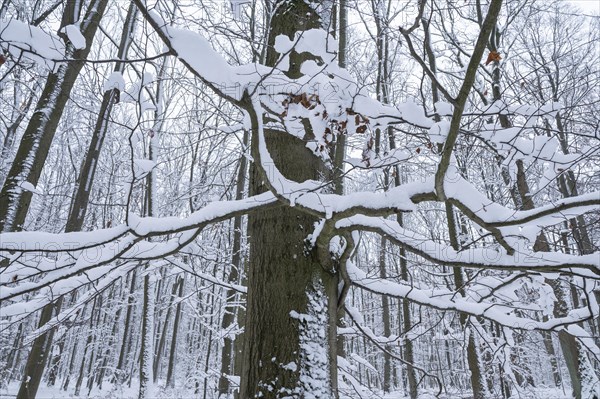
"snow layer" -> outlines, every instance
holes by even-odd
[[[38,64],[43,65],[50,69],[54,69],[57,65],[56,62],[63,59],[65,51],[65,47],[63,42],[58,36],[48,33],[40,28],[22,22],[14,19],[9,20],[0,20],[0,42],[3,49],[11,54],[13,58],[18,59],[23,57]]]

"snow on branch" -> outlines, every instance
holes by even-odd
[[[135,261],[158,259],[176,253],[193,241],[204,227],[259,209],[263,209],[279,205],[272,193],[265,193],[252,197],[235,201],[220,201],[214,202],[184,218],[171,217],[161,218],[149,218],[129,217],[130,224],[89,232],[65,233],[25,232],[0,233],[0,255],[10,261],[0,275],[0,301],[12,300],[25,294],[47,287],[52,296],[69,292],[76,287],[90,283],[111,270],[110,264],[118,260]],[[146,241],[150,237],[163,236],[174,235],[166,241],[156,242]],[[48,259],[42,255],[56,254],[57,259]]]
[[[443,265],[487,269],[493,269],[515,271],[520,270],[534,272],[561,272],[593,278],[598,278],[600,274],[600,257],[598,253],[580,256],[555,252],[536,253],[526,248],[521,248],[512,255],[508,255],[495,248],[469,248],[461,251],[457,251],[450,247],[431,240],[419,234],[406,229],[401,226],[395,221],[379,218],[359,215],[337,221],[336,228],[343,230],[357,230],[368,231],[384,235],[390,240],[427,260]]]
[[[598,307],[593,314],[588,306],[571,310],[568,316],[559,318],[553,318],[546,321],[539,321],[532,318],[521,317],[514,314],[516,308],[502,303],[480,302],[462,297],[455,292],[447,289],[423,289],[404,283],[399,283],[377,277],[370,277],[363,271],[350,262],[347,266],[348,273],[353,285],[374,293],[408,300],[417,304],[445,311],[457,311],[472,316],[485,318],[506,327],[527,330],[550,330],[561,329],[566,325],[575,324],[598,316]]]
[[[57,66],[57,62],[64,59],[65,53],[65,46],[62,40],[58,36],[51,34],[36,26],[33,26],[15,19],[8,20],[0,20],[0,47],[10,54],[13,58],[18,59],[22,57],[53,70]]]

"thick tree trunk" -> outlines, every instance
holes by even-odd
[[[310,382],[323,389],[312,393],[318,398],[332,398],[335,385],[336,347],[337,278],[323,269],[312,253],[306,253],[305,240],[317,220],[293,208],[283,207],[278,209],[254,214],[249,219],[249,228],[251,249],[248,279],[248,300],[245,327],[244,359],[240,396],[250,398],[262,392],[264,398],[274,398],[297,392],[311,392]],[[299,181],[318,178],[318,170],[313,167],[320,162],[305,146],[304,142],[281,132],[270,132],[267,136],[268,147],[279,169],[287,178]],[[253,176],[253,183],[260,181],[258,176]],[[257,184],[256,191],[265,191]]]
[[[337,300],[337,276],[321,266],[314,251],[306,249],[305,240],[314,228],[316,219],[292,207],[285,206],[274,210],[259,212],[249,217],[250,257],[248,272],[248,295],[244,339],[245,343],[240,398],[251,398],[259,395],[263,398],[276,398],[286,396],[303,397],[307,392],[317,398],[337,398],[336,326]],[[299,182],[309,179],[318,180],[327,170],[319,159],[307,148],[305,142],[281,131],[266,131],[265,136],[268,149],[277,167],[286,178]],[[273,45],[276,36],[283,34],[292,39],[295,31],[321,27],[320,19],[313,8],[303,0],[277,2],[271,26],[268,44]],[[300,66],[307,54],[291,53],[289,77],[298,78]],[[265,191],[258,167],[253,165],[251,188],[253,194]],[[267,55],[267,65],[275,66],[277,55],[271,48]],[[258,160],[257,145],[253,135],[253,157]],[[251,115],[253,130],[257,125],[256,115]]]

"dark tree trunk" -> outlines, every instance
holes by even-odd
[[[244,339],[244,358],[241,379],[240,398],[250,398],[260,395],[264,398],[276,398],[288,395],[302,397],[305,391],[319,398],[332,398],[337,396],[336,328],[337,298],[337,275],[324,270],[313,251],[305,248],[305,240],[314,228],[315,218],[292,207],[283,206],[278,209],[251,214],[248,222],[250,253],[248,272],[248,289]],[[275,165],[286,178],[299,182],[309,179],[319,180],[322,174],[328,172],[322,163],[306,146],[306,142],[281,131],[266,131],[265,139]],[[295,31],[321,27],[320,18],[307,2],[300,0],[276,2],[268,43],[272,46],[277,35],[284,34],[292,39]],[[308,55],[291,52],[289,77],[298,78],[300,65]],[[266,190],[257,166],[253,165],[251,177],[251,193],[256,194]],[[274,66],[278,55],[271,47],[267,54],[267,65]],[[256,134],[253,134],[253,157],[258,160]],[[258,125],[257,116],[251,113],[253,132]]]
[[[176,355],[177,341],[179,327],[181,316],[181,309],[182,305],[181,300],[183,296],[183,290],[185,281],[183,277],[180,277],[179,282],[179,286],[178,297],[180,300],[176,306],[176,312],[173,327],[172,337],[167,375],[167,381],[166,383],[167,387],[174,388],[174,371]]]
[[[37,337],[34,341],[26,363],[24,376],[17,396],[18,399],[32,399],[36,396],[42,377],[47,357],[47,350],[48,344],[52,339],[54,332],[54,328],[48,332]],[[54,313],[54,308],[53,304],[44,307],[41,314],[38,324],[38,328],[44,326],[52,317]],[[59,309],[62,301],[62,297],[55,303]]]
[[[317,220],[293,208],[283,207],[278,209],[254,214],[249,219],[249,228],[251,249],[248,280],[248,300],[245,327],[245,341],[241,388],[240,396],[250,398],[262,391],[265,398],[276,398],[279,394],[288,390],[305,389],[300,380],[301,373],[306,372],[309,366],[323,368],[325,386],[331,389],[334,385],[335,371],[330,369],[336,366],[336,336],[335,321],[337,309],[337,277],[325,271],[313,255],[305,250],[304,242]],[[319,162],[301,140],[288,136],[283,132],[270,132],[267,136],[269,150],[281,172],[288,178],[298,181],[318,178],[318,170],[312,169]],[[324,354],[323,363],[311,365],[303,348],[308,345]],[[308,323],[292,316],[294,312],[318,317],[318,324]],[[322,329],[322,340],[315,339],[315,329]],[[288,165],[297,165],[291,171]],[[260,180],[254,175],[254,183]],[[298,165],[310,166],[304,169]],[[334,394],[330,391],[324,397]],[[258,192],[261,186],[255,185]]]
[[[122,384],[125,380],[124,376],[126,364],[126,358],[130,352],[130,341],[131,343],[130,335],[132,320],[132,316],[134,296],[136,286],[137,276],[136,269],[131,272],[129,294],[127,297],[127,307],[124,324],[123,339],[122,337],[120,351],[114,378],[117,384]]]
[[[156,351],[154,360],[153,369],[153,380],[155,384],[158,379],[159,367],[166,340],[167,329],[171,314],[172,310],[173,302],[177,294],[179,284],[181,280],[179,279],[175,279],[177,280],[173,283],[171,296],[170,296],[168,308],[162,325],[162,329]]]
[[[485,399],[486,395],[486,391],[480,364],[478,350],[474,335],[474,331],[471,331],[468,336],[467,349],[467,361],[469,368],[471,385],[474,399]],[[452,205],[447,201],[445,205],[448,223],[448,227],[450,242],[454,250],[459,251],[460,247],[457,230],[456,219]],[[454,266],[453,271],[455,287],[461,296],[465,297],[463,269]],[[465,314],[461,313],[459,318],[462,328],[465,329],[469,326],[469,322],[468,318]]]

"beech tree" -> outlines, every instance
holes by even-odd
[[[1,389],[11,391],[16,380],[19,398],[34,398],[38,392],[67,391],[75,380],[74,394],[147,398],[157,395],[254,398],[356,398],[398,392],[410,397],[505,397],[540,394],[543,384],[582,399],[600,394],[598,334],[600,263],[598,217],[600,209],[597,73],[597,27],[586,17],[570,16],[564,5],[492,0],[459,7],[453,2],[365,3],[301,0],[220,3],[134,0],[130,2],[43,2],[44,16],[39,22],[19,20],[22,2],[4,2],[0,35],[5,69],[33,65],[49,73],[44,91],[20,97],[21,114],[5,98],[0,104],[5,123],[3,158],[12,155],[12,141],[21,140],[5,177],[0,208]],[[588,43],[568,36],[579,21],[587,21]],[[80,155],[55,137],[60,130],[86,150]],[[19,74],[7,72],[1,75],[17,93]],[[76,171],[71,181],[53,174],[64,168]],[[62,15],[59,34],[51,34],[52,18]],[[543,353],[530,354],[543,341]]]

